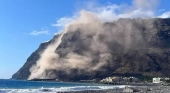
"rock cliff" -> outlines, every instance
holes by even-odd
[[[116,75],[134,75],[139,76],[143,75],[148,76],[170,76],[170,18],[162,19],[157,18],[149,19],[142,19],[138,18],[136,19],[120,19],[116,21],[108,23],[102,23],[102,31],[97,33],[98,28],[93,29],[85,24],[77,25],[77,29],[72,29],[63,35],[60,43],[54,52],[58,55],[58,59],[53,61],[60,66],[55,68],[47,69],[43,72],[48,76],[43,78],[57,78],[61,80],[78,80],[85,79],[102,78],[107,76]],[[43,43],[41,43],[38,49],[30,55],[26,62],[12,77],[12,79],[28,79],[31,73],[30,69],[39,59],[42,52],[51,44],[55,42],[55,40],[59,38],[61,34],[54,36],[53,40]],[[80,60],[86,60],[82,61],[73,60],[74,57]],[[73,64],[66,66],[65,64],[69,63]],[[70,28],[74,28],[74,26],[70,26]],[[60,69],[61,66],[66,67]],[[94,31],[88,31],[92,29]]]

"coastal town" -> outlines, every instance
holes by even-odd
[[[111,76],[109,77],[108,77],[101,79],[84,80],[82,80],[78,81],[80,82],[87,83],[94,83],[107,84],[122,85],[167,85],[165,86],[170,85],[170,78],[168,77],[159,77],[147,78],[143,79],[131,76],[132,77],[123,77],[115,76]]]
[[[155,83],[162,83],[165,82],[163,83],[167,82],[165,83],[169,82],[170,78],[164,77],[166,78],[162,77],[155,77],[151,79],[153,80],[141,80],[140,78],[134,77],[118,77],[114,76],[112,77],[107,77],[101,80],[100,79],[100,83],[129,83],[127,82],[137,83],[146,82],[153,83],[157,84]]]

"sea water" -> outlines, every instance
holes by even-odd
[[[83,83],[67,82],[48,82],[32,81],[16,80],[6,80],[0,79],[0,93],[52,93],[68,91],[74,91],[91,90],[98,90],[109,89],[122,88],[126,87],[123,85],[106,85],[102,84],[88,83]]]

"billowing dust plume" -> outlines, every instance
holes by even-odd
[[[86,72],[90,72],[98,70],[104,70],[103,66],[105,66],[109,64],[111,58],[114,53],[118,53],[123,51],[127,51],[131,49],[140,48],[146,47],[146,41],[150,41],[151,37],[142,34],[144,33],[151,33],[149,34],[155,33],[155,29],[153,28],[152,21],[145,21],[142,19],[135,19],[134,21],[131,19],[119,19],[122,18],[129,18],[146,17],[144,18],[151,17],[155,17],[152,7],[149,6],[153,4],[156,5],[156,0],[134,0],[133,3],[134,5],[129,7],[129,10],[123,10],[121,14],[114,13],[114,11],[110,12],[107,8],[111,9],[113,8],[108,7],[105,9],[101,7],[101,12],[99,7],[95,10],[90,11],[82,10],[79,14],[79,16],[74,17],[72,21],[67,23],[63,31],[55,41],[51,44],[41,53],[39,58],[35,65],[30,68],[31,76],[27,79],[42,78],[57,78],[57,76],[52,72],[49,71],[59,71],[57,70],[63,71],[69,74],[72,69],[78,69],[78,73]],[[146,13],[140,14],[146,10],[147,9]],[[107,23],[110,16],[110,23]],[[139,26],[144,25],[141,27]],[[148,31],[150,32],[145,32]]]

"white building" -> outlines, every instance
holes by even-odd
[[[159,78],[153,78],[153,83],[161,83],[160,79],[162,78],[157,77]]]

